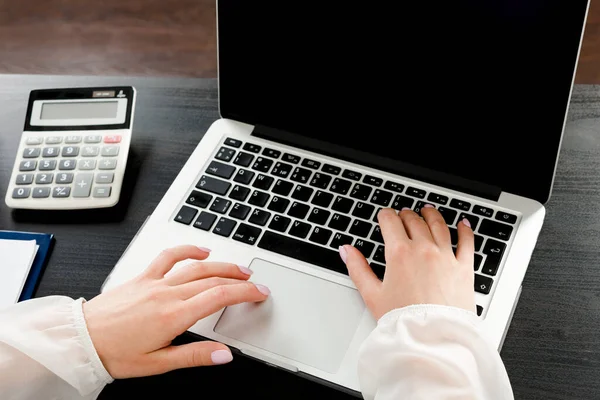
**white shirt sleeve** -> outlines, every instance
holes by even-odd
[[[104,367],[94,347],[88,332],[82,309],[83,299],[74,300],[63,296],[52,296],[25,301],[0,310],[0,399],[12,400],[49,399],[70,399],[95,400],[106,384],[114,381]]]
[[[451,307],[431,305],[415,305],[394,310],[381,317],[376,327],[360,348],[358,370],[363,397],[368,400],[416,399],[513,400],[513,394],[507,373],[497,350],[486,338],[482,320],[474,313]]]

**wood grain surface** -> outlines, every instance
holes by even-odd
[[[600,399],[600,241],[600,86],[575,86],[552,196],[548,203],[545,223],[523,284],[523,291],[501,353],[511,380],[516,399],[538,400],[559,399]],[[51,77],[50,76],[0,76],[0,188],[0,195],[4,196],[22,129],[29,90],[34,88],[82,85],[134,84],[138,90],[138,101],[130,158],[127,169],[123,200],[115,210],[60,213],[10,210],[0,201],[0,229],[51,232],[56,235],[56,245],[36,296],[59,294],[89,299],[97,294],[104,280],[146,217],[151,213],[210,124],[218,117],[216,80],[186,79]],[[241,357],[237,357],[232,364],[220,367],[183,370],[155,377],[119,381],[107,386],[100,399],[127,399],[136,398],[159,399],[190,396],[203,398],[203,387],[219,387],[220,398],[305,399],[349,399],[349,396],[296,376]],[[189,340],[183,336],[177,343]]]

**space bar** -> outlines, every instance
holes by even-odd
[[[331,270],[348,275],[347,268],[340,258],[339,253],[325,248],[278,234],[270,231],[265,231],[261,239],[258,244],[258,247],[267,250],[286,256],[309,263]]]

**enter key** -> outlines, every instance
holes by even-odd
[[[506,244],[492,239],[488,239],[484,248],[483,252],[486,256],[486,259],[481,271],[483,273],[490,276],[496,276],[504,252],[506,247]]]

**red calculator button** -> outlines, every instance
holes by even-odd
[[[113,135],[109,136],[105,136],[104,139],[104,143],[120,143],[122,138],[122,136],[118,135]]]

